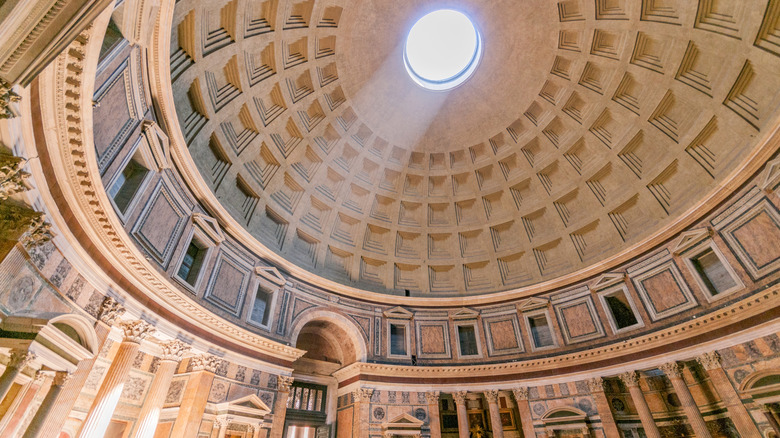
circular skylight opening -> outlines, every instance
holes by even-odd
[[[455,10],[443,9],[429,13],[418,20],[411,29],[408,35],[404,49],[404,60],[407,71],[412,79],[419,85],[427,89],[440,91],[452,89],[466,81],[473,73],[478,65],[482,49],[481,37],[471,20],[464,14]]]

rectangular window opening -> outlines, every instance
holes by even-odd
[[[261,286],[258,287],[250,318],[253,321],[265,326],[269,324],[270,310],[270,302],[271,294]]]
[[[738,285],[718,256],[711,248],[707,248],[705,251],[690,259],[693,266],[700,279],[711,295],[714,296],[734,288]]]
[[[407,355],[406,342],[406,328],[404,325],[390,324],[390,354],[395,355],[400,355],[404,356]]]
[[[119,174],[117,178],[108,191],[109,196],[112,198],[117,208],[122,214],[126,213],[128,207],[149,171],[149,170],[132,158],[125,167]]]
[[[457,327],[460,346],[460,351],[462,356],[467,356],[478,355],[477,343],[475,329],[473,326],[467,325],[469,326],[459,326]]]
[[[198,244],[198,242],[193,238],[190,243],[183,258],[178,271],[177,276],[192,286],[195,286],[207,251],[207,249]]]
[[[627,328],[638,324],[638,320],[624,291],[620,290],[612,294],[604,297],[605,301],[614,321],[615,325],[618,330]]]
[[[536,316],[528,317],[528,322],[535,347],[538,348],[546,347],[554,345],[553,335],[548,323],[546,315],[538,315]]]

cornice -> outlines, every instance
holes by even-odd
[[[660,366],[671,361],[692,359],[696,356],[775,332],[780,328],[780,321],[772,317],[772,309],[780,304],[780,284],[699,318],[688,321],[626,341],[566,354],[521,361],[481,365],[451,366],[411,366],[358,362],[336,371],[333,375],[343,386],[357,380],[366,381],[416,383],[429,385],[433,382],[463,384],[478,382],[483,385],[489,385],[491,381],[502,382],[522,379],[517,376],[530,375],[561,378],[572,378],[566,374],[585,373],[592,377],[602,375],[604,369],[630,370]],[[718,335],[718,331],[726,331],[730,335],[717,337],[714,341],[690,342],[701,336],[714,333]],[[752,318],[759,321],[746,327],[742,324]],[[661,350],[665,350],[662,355],[654,353]]]
[[[267,355],[289,363],[303,355],[302,351],[262,337],[218,317],[178,290],[144,258],[122,227],[102,186],[92,139],[92,121],[91,98],[95,81],[83,79],[95,77],[101,39],[93,37],[99,24],[84,31],[37,80],[41,108],[50,111],[41,121],[46,137],[45,145],[56,181],[46,181],[59,186],[72,213],[89,241],[127,281],[166,311],[191,324],[224,339],[226,345],[235,344],[263,355]],[[108,15],[100,17],[107,22]]]

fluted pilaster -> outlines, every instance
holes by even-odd
[[[141,340],[155,330],[147,323],[141,320],[121,321],[118,325],[124,333],[124,337],[95,398],[78,436],[84,438],[102,437],[105,433],[120,397],[134,360],[139,350]]]
[[[161,410],[172,379],[181,359],[183,354],[191,348],[188,345],[178,340],[174,340],[160,344],[163,351],[159,365],[143,406],[139,415],[139,421],[137,426],[133,435],[136,438],[153,438],[158,422]]]
[[[728,411],[729,415],[737,430],[741,436],[759,436],[760,433],[753,419],[743,404],[737,392],[729,380],[720,363],[720,356],[715,352],[709,352],[701,355],[696,358],[697,362],[702,365],[709,377],[712,384]]]
[[[593,396],[601,421],[603,430],[607,436],[620,436],[609,402],[604,391],[603,380],[600,376],[586,381],[592,396]]]
[[[438,390],[425,393],[428,409],[429,423],[430,433],[432,438],[440,438],[441,434],[440,422],[439,403],[440,394]]]
[[[521,424],[524,436],[529,437],[536,437],[533,424],[533,419],[531,413],[529,401],[529,390],[526,386],[512,389],[512,391],[516,401]]]
[[[290,389],[294,379],[292,376],[279,376],[277,382],[277,395],[273,410],[274,416],[269,438],[281,438],[284,428],[284,424],[286,416],[286,407]]]

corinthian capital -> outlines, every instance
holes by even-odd
[[[660,368],[668,378],[682,378],[682,369],[681,365],[676,362],[670,362],[659,366],[659,370]]]
[[[18,102],[22,99],[17,93],[12,90],[12,85],[0,78],[0,119],[7,119],[17,117],[10,107],[10,103]]]
[[[25,350],[12,350],[8,367],[15,368],[20,370],[24,369],[31,361],[35,360],[36,356],[35,354],[29,351]]]
[[[142,320],[133,320],[129,321],[122,321],[118,324],[124,335],[124,341],[139,343],[148,335],[155,331],[154,327]]]
[[[438,403],[440,396],[440,392],[438,391],[432,391],[430,392],[426,392],[425,395],[427,403],[431,405],[435,404],[439,404]]]
[[[9,154],[0,154],[0,200],[4,200],[14,194],[28,190],[27,180],[30,176],[30,174],[22,170],[26,160]]]
[[[460,391],[452,394],[456,404],[464,404],[468,393],[467,391]]]
[[[63,371],[59,371],[55,373],[54,378],[52,384],[56,386],[61,386],[65,385],[72,375],[70,372]]]
[[[295,379],[291,376],[278,376],[277,381],[277,387],[279,391],[284,392],[289,392],[289,391],[294,380]]]
[[[182,358],[183,354],[190,350],[190,346],[187,344],[179,340],[171,340],[173,341],[164,342],[160,344],[162,351],[161,360],[165,360],[179,362]]]
[[[520,387],[512,389],[513,394],[516,400],[528,400],[529,398],[529,388],[527,387]]]
[[[190,360],[192,371],[206,371],[214,373],[221,362],[221,359],[212,355],[207,354],[203,354],[191,358]]]
[[[697,357],[696,356],[696,361],[706,370],[710,370],[719,368],[721,366],[720,357],[716,351],[704,353]]]
[[[102,301],[100,310],[99,315],[99,319],[107,325],[112,326],[116,322],[119,317],[125,313],[124,307],[120,304],[112,297],[106,296]]]
[[[600,377],[597,377],[586,380],[586,382],[591,393],[600,392],[604,392],[603,381],[604,380]]]
[[[639,386],[639,377],[636,371],[629,371],[623,373],[619,375],[619,377],[627,387]]]
[[[484,390],[484,395],[488,402],[488,403],[493,404],[498,403],[499,391],[497,390],[486,390],[485,392]]]

